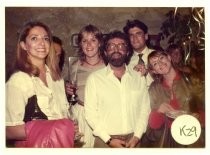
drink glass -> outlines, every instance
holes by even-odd
[[[68,65],[69,81],[70,84],[72,89],[73,89],[73,94],[71,95],[67,95],[67,97],[69,104],[72,104],[73,105],[77,103],[77,96],[76,92],[77,84],[77,75],[78,65],[77,63],[74,69],[72,66],[73,62],[75,62],[75,57],[69,57]]]
[[[77,103],[77,96],[76,92],[77,86],[77,81],[75,80],[76,81],[72,80],[69,80],[69,81],[71,85],[72,90],[73,88],[73,94],[71,95],[67,95],[67,97],[69,104],[73,105]]]

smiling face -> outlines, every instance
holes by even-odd
[[[50,45],[50,40],[48,35],[46,31],[43,27],[38,26],[34,26],[29,32],[25,40],[25,42],[23,41],[20,42],[21,47],[27,52],[28,56],[31,60],[32,62],[38,60],[42,60],[43,62],[49,53]]]
[[[161,54],[156,54],[158,55],[155,55],[149,58],[149,64],[151,65],[152,69],[152,71],[156,74],[160,74],[164,75],[168,73],[169,73],[169,72],[172,67],[171,60],[170,56]]]
[[[99,49],[100,45],[99,41],[95,36],[93,33],[85,32],[84,31],[82,35],[81,46],[83,51],[86,57],[93,57],[99,55]]]
[[[49,37],[47,33],[44,28],[43,28],[39,26],[34,26],[29,32],[27,37],[26,38],[25,42],[23,41],[20,42],[21,46],[27,53],[29,57],[32,61],[33,63],[33,60],[45,60],[45,59],[49,52],[50,44]]]

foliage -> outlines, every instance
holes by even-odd
[[[159,33],[161,38],[161,40],[168,39],[168,44],[170,44],[174,43],[179,45],[183,45],[183,43],[185,44],[190,38],[190,44],[193,43],[193,45],[198,46],[200,46],[204,44],[204,11],[200,9],[203,9],[201,8],[185,8],[189,10],[185,13],[187,14],[182,14],[178,12],[179,10],[179,8],[177,12],[173,10],[169,11],[166,15],[166,19],[162,24],[160,30],[161,28],[161,32]]]

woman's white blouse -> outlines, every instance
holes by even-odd
[[[53,81],[50,74],[49,70],[47,67],[46,77],[48,86],[47,88],[43,82],[42,82],[40,78],[36,77],[32,77],[25,73],[20,71],[16,73],[14,73],[6,84],[6,126],[12,126],[24,124],[23,119],[24,119],[25,107],[29,98],[36,94],[37,98],[37,101],[40,108],[47,116],[49,120],[65,118],[69,117],[68,116],[68,109],[69,107],[68,102],[66,98],[65,92],[64,83],[63,79],[58,81]]]

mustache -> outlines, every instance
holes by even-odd
[[[111,59],[115,54],[122,55],[120,56],[124,55],[119,52],[113,52],[110,56]]]

